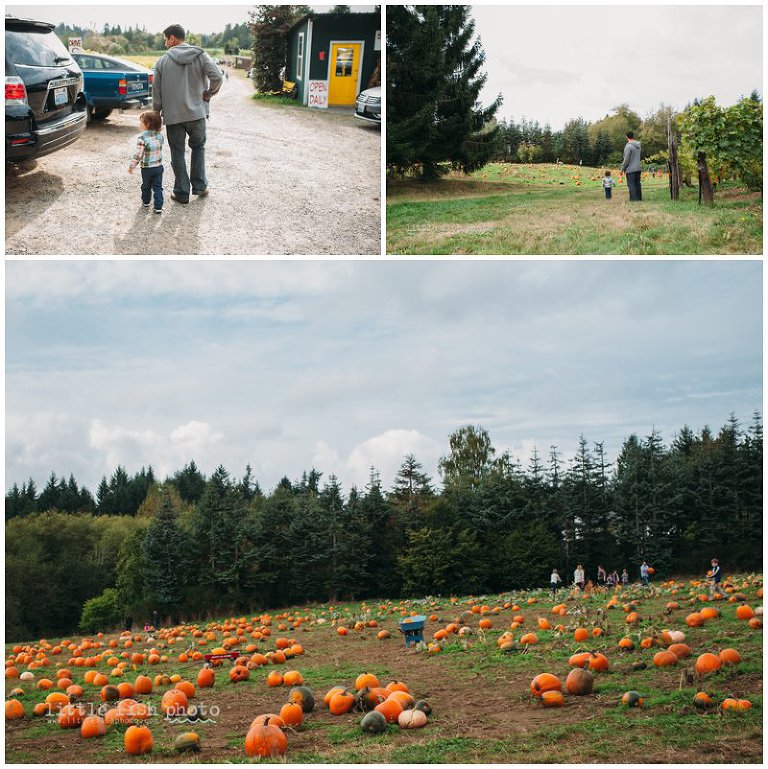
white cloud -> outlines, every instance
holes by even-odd
[[[223,262],[12,262],[6,265],[6,477],[9,483],[69,473],[92,489],[120,463],[132,474],[148,464],[163,478],[193,459],[207,475],[220,463],[235,476],[249,463],[265,491],[285,476],[294,481],[314,465],[325,476],[335,473],[344,488],[367,485],[372,464],[388,488],[405,455],[412,452],[433,478],[452,432],[467,422],[485,427],[499,451],[506,447],[523,460],[533,442],[545,456],[553,443],[570,457],[582,433],[588,442],[603,441],[612,457],[630,432],[646,435],[656,425],[667,437],[682,426],[721,425],[733,410],[745,423],[761,402],[761,263],[752,261],[623,261]]]
[[[413,454],[429,474],[434,475],[439,457],[446,452],[446,448],[436,440],[414,429],[390,429],[381,434],[369,438],[354,446],[344,458],[339,450],[322,441],[317,443],[312,459],[312,465],[327,475],[335,474],[346,488],[354,486],[364,488],[370,480],[371,467],[378,472],[384,488],[390,488],[405,457],[409,454]]]

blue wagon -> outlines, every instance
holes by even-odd
[[[399,624],[399,630],[404,635],[406,647],[423,641],[423,632],[424,624],[427,618],[422,615],[414,615],[402,619]]]

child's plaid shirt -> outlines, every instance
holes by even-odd
[[[162,150],[164,142],[164,138],[161,133],[154,131],[147,130],[138,137],[136,151],[131,160],[131,167],[134,168],[139,165],[143,168],[162,166]]]

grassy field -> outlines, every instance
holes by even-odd
[[[255,716],[278,712],[288,699],[289,687],[266,685],[268,672],[298,670],[318,703],[299,726],[288,730],[287,762],[299,763],[760,763],[762,759],[762,631],[735,614],[744,602],[756,609],[762,604],[762,575],[732,577],[726,600],[708,603],[703,583],[678,581],[586,596],[561,591],[555,601],[546,590],[488,596],[293,608],[282,612],[162,629],[152,638],[141,632],[127,637],[108,635],[6,645],[6,691],[21,686],[25,717],[6,721],[6,761],[12,763],[245,762],[244,738]],[[151,755],[132,757],[122,747],[126,727],[114,723],[103,737],[83,740],[78,729],[60,729],[54,715],[31,716],[32,708],[50,693],[36,688],[44,676],[55,686],[60,668],[84,691],[79,697],[89,711],[101,707],[100,686],[83,682],[88,670],[105,672],[111,683],[132,682],[138,674],[177,676],[194,684],[202,663],[193,657],[227,643],[240,650],[251,668],[249,681],[230,682],[228,661],[217,670],[214,688],[198,688],[191,702],[205,709],[208,720],[182,724],[153,713],[148,722],[155,742]],[[391,724],[385,734],[373,736],[361,732],[359,711],[333,716],[322,701],[331,686],[352,687],[361,672],[374,672],[383,687],[389,681],[405,681],[415,699],[426,699],[433,709],[426,728],[408,731]],[[571,654],[585,650],[606,655],[610,669],[595,673],[594,692],[581,697],[565,693],[563,707],[544,708],[529,687],[534,676],[547,671],[565,682]],[[669,643],[662,630],[683,630],[692,654],[670,667],[655,667],[653,656]],[[693,664],[701,653],[736,648],[742,661],[703,676],[696,674]],[[423,644],[406,648],[398,631],[398,620],[412,612],[427,615]],[[173,739],[190,729],[200,735],[202,750],[196,757],[174,752]],[[45,664],[34,669],[31,682],[8,676],[9,666],[25,672],[24,653]],[[152,693],[134,697],[158,710],[161,696],[173,684],[156,682]],[[719,615],[694,628],[685,623],[687,615],[711,607]],[[710,694],[715,704],[704,712],[693,707],[693,696],[701,690]],[[634,689],[645,698],[641,708],[622,706],[622,693]],[[750,707],[738,713],[721,707],[727,696],[749,701]],[[520,642],[526,632],[535,631],[539,642],[528,647]],[[504,632],[515,639],[506,652],[497,643]],[[574,634],[577,627],[589,630],[589,640],[577,643]],[[462,629],[436,642],[451,622]],[[617,642],[628,636],[635,649],[622,651]],[[263,653],[271,661],[261,665],[253,654]],[[639,614],[636,624],[627,624],[633,610]],[[286,661],[275,650],[288,645]],[[136,661],[135,654],[147,654],[147,661]],[[391,637],[378,639],[384,629]],[[552,626],[541,630],[542,619]]]
[[[387,180],[387,254],[411,254],[629,254],[652,255],[705,254],[762,254],[762,199],[758,194],[727,185],[717,191],[713,207],[698,206],[698,189],[683,188],[679,202],[670,202],[666,175],[643,174],[643,202],[629,205],[626,185],[616,168],[611,172],[618,184],[611,200],[605,200],[601,184],[604,170],[574,166],[542,164],[492,164],[471,175],[452,174],[430,185],[412,180]]]

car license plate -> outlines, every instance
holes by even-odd
[[[135,90],[133,91],[143,90],[143,84],[139,81],[130,81],[128,84],[129,90]]]
[[[54,89],[54,104],[57,106],[63,105],[68,103],[69,99],[68,90],[66,87],[63,87]]]

